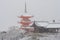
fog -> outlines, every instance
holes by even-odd
[[[59,19],[60,15],[60,7],[59,3],[60,5],[60,0],[26,0],[27,8],[28,14],[35,16],[32,18],[35,20],[39,20],[39,21],[43,20],[44,22],[44,20],[51,21],[54,19],[58,21],[60,21],[60,17]],[[0,0],[0,31],[7,30],[9,30],[7,29],[11,26],[19,26],[18,22],[19,20],[20,19],[16,16],[19,16],[23,14],[24,14],[24,10],[25,0]]]

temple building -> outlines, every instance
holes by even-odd
[[[32,25],[29,27],[34,27],[34,32],[37,33],[37,32],[42,33],[47,32],[47,30],[44,26],[40,26],[36,25],[35,20]]]
[[[33,31],[37,33],[37,32],[42,33],[48,32],[51,33],[58,33],[60,28],[60,23],[50,23],[48,22],[47,26],[41,26],[41,23],[39,27],[36,23],[36,22],[35,20],[31,26],[32,28],[33,26],[35,30]]]

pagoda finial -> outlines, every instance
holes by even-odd
[[[25,2],[25,13],[27,13],[26,1]]]

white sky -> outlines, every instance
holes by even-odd
[[[34,16],[34,20],[48,20],[49,21],[54,19],[59,20],[60,20],[60,0],[26,0],[27,4],[28,13]],[[18,26],[20,24],[16,23],[20,20],[19,19],[17,16],[24,14],[24,6],[25,0],[0,0],[0,31],[6,30],[11,26]]]

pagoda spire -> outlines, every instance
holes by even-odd
[[[26,0],[25,3],[25,13],[27,13],[27,9]]]

